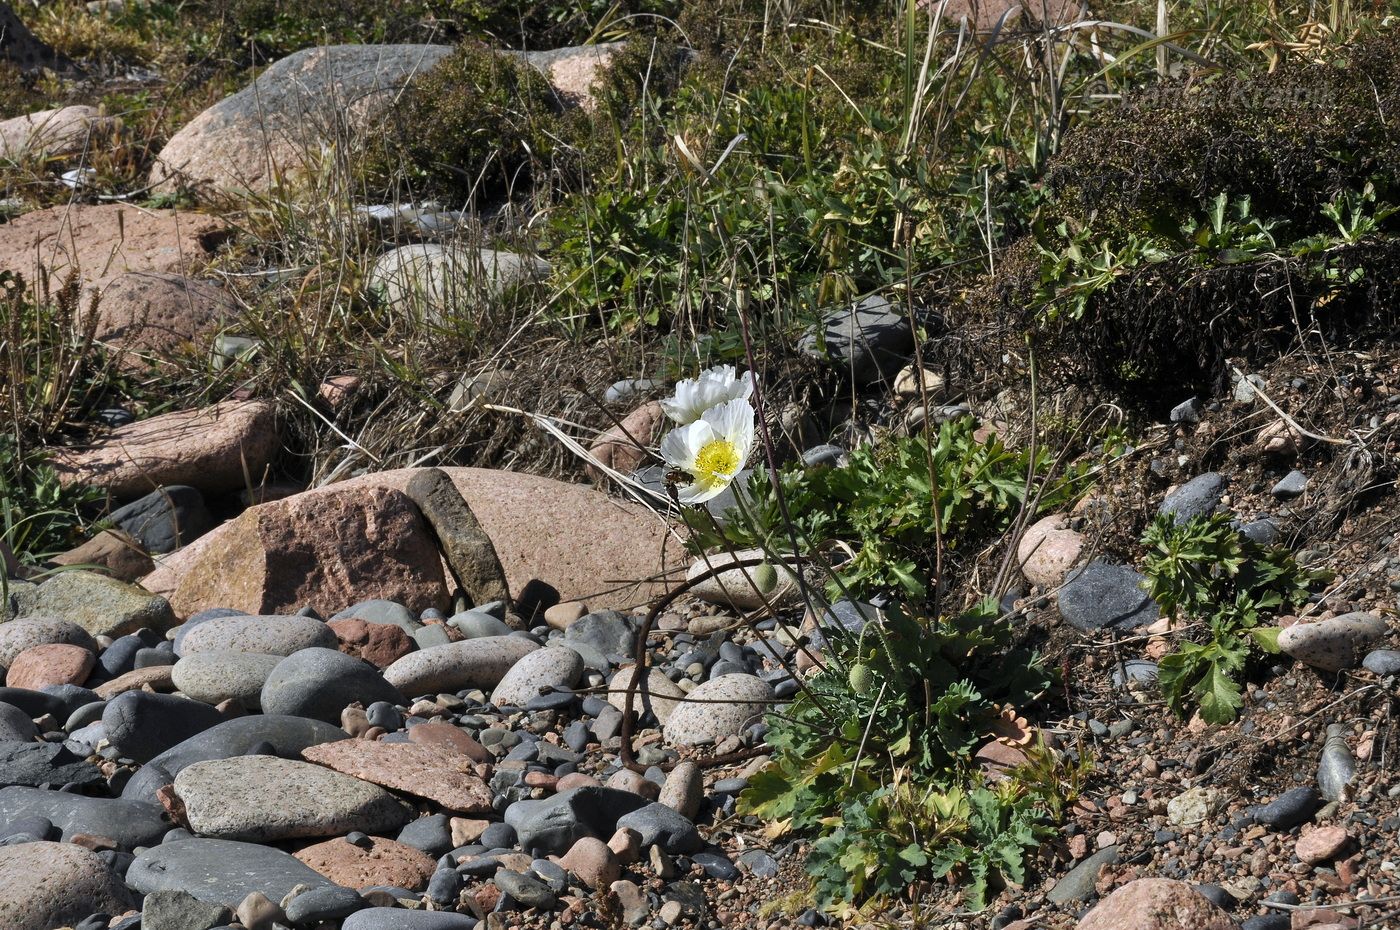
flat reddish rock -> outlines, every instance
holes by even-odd
[[[381,837],[372,837],[369,849],[354,845],[339,837],[309,846],[295,853],[296,858],[336,884],[358,890],[377,885],[390,885],[418,892],[426,887],[436,867],[435,860],[418,849]]]
[[[413,640],[403,629],[393,624],[373,623],[358,619],[346,619],[327,623],[340,642],[339,651],[369,662],[382,669],[416,649]]]
[[[494,761],[494,756],[483,745],[460,728],[451,724],[439,722],[429,722],[412,726],[407,732],[408,738],[414,744],[429,745],[444,748],[460,753],[479,763],[489,763]]]
[[[253,507],[200,539],[211,541],[200,549],[168,598],[178,614],[186,616],[210,607],[229,607],[257,615],[290,613],[302,604],[351,604],[373,599],[393,600],[416,612],[451,605],[436,539],[415,505],[404,493],[386,488],[339,483],[317,493],[310,492]]]
[[[161,486],[188,485],[213,494],[241,489],[249,477],[257,483],[280,446],[273,404],[263,400],[221,402],[205,408],[172,412],[123,426],[97,437],[88,446],[54,449],[53,465],[63,486],[95,485],[119,499],[135,499]]]
[[[486,783],[474,774],[474,763],[471,758],[456,751],[433,745],[346,740],[307,748],[301,754],[307,760],[381,786],[433,801],[450,810],[468,814],[483,814],[492,812],[492,794]]]
[[[9,667],[5,682],[8,687],[38,690],[50,686],[68,684],[80,685],[86,680],[96,660],[91,651],[80,646],[68,644],[46,644],[32,647],[18,654]]]

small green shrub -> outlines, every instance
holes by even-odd
[[[11,437],[0,436],[0,537],[23,563],[35,564],[54,554],[67,550],[79,541],[79,529],[87,523],[92,511],[105,496],[99,489],[87,487],[63,488],[57,474],[40,451],[21,453]]]
[[[916,879],[956,874],[966,884],[969,903],[975,910],[985,906],[991,888],[1002,878],[1023,882],[1027,855],[1040,845],[1072,779],[1049,778],[1042,758],[1038,783],[1013,777],[988,789],[971,758],[977,747],[992,737],[1007,708],[1023,706],[1047,687],[1052,679],[1036,654],[1013,647],[1011,623],[998,617],[995,602],[983,602],[964,614],[942,619],[922,619],[900,610],[889,611],[883,623],[871,622],[860,635],[834,635],[825,654],[832,667],[814,676],[785,712],[771,717],[768,742],[773,751],[773,764],[753,778],[740,800],[740,810],[774,822],[776,831],[794,830],[816,836],[807,863],[817,901],[828,906],[899,896]],[[1048,764],[1050,773],[1061,770],[1059,761]]]
[[[459,205],[473,198],[489,200],[511,190],[529,190],[534,172],[552,162],[559,130],[558,104],[546,77],[519,58],[469,42],[409,84],[384,136],[369,152],[363,168],[370,189],[394,194],[397,183],[406,183],[415,198],[434,197]]]
[[[1159,679],[1168,704],[1176,713],[1185,714],[1194,704],[1208,723],[1225,723],[1234,719],[1242,705],[1239,681],[1253,655],[1276,652],[1278,629],[1262,625],[1271,617],[1306,603],[1311,585],[1326,576],[1301,568],[1286,548],[1260,546],[1233,527],[1229,514],[1214,514],[1178,524],[1171,515],[1160,515],[1149,527],[1142,541],[1149,551],[1143,563],[1151,595],[1166,614],[1205,624],[1207,632],[1202,642],[1187,641],[1160,662]]]

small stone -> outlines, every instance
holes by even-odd
[[[633,710],[639,712],[650,712],[664,725],[686,697],[685,693],[658,668],[648,668],[646,677],[640,680],[633,694]],[[628,666],[618,671],[608,683],[607,701],[617,710],[626,711],[626,691],[637,677],[636,666]]]
[[[274,615],[242,615],[214,618],[201,623],[180,637],[176,651],[181,657],[203,652],[228,651],[288,656],[303,649],[321,647],[334,650],[338,644],[335,634],[324,622],[311,617]]]
[[[92,651],[81,646],[58,643],[32,646],[18,654],[13,660],[6,674],[5,683],[7,687],[20,688],[37,691],[54,685],[81,684],[86,680],[95,664],[95,657]]]
[[[1310,786],[1291,789],[1267,804],[1254,808],[1250,811],[1255,821],[1276,830],[1283,831],[1289,830],[1311,818],[1321,805],[1321,799],[1316,789]]]
[[[650,801],[656,801],[659,795],[660,787],[639,773],[626,768],[622,768],[611,775],[606,783],[606,787],[616,790],[629,792],[643,797]]]
[[[1183,930],[1237,930],[1234,921],[1224,912],[1184,882],[1157,878],[1138,879],[1120,887],[1102,901],[1078,923],[1076,930]]]
[[[544,614],[545,623],[552,629],[564,631],[573,623],[588,613],[586,605],[580,602],[563,602],[547,609]]]
[[[1363,660],[1362,665],[1366,670],[1382,677],[1387,677],[1400,674],[1400,651],[1383,649],[1370,651]]]
[[[561,859],[560,864],[576,876],[587,888],[594,889],[606,888],[621,877],[621,865],[617,856],[607,844],[595,837],[584,837],[579,839]]]
[[[1217,813],[1225,800],[1219,789],[1207,787],[1196,787],[1187,790],[1167,803],[1167,817],[1169,825],[1181,827],[1197,826],[1205,822]]]
[[[577,651],[563,647],[549,647],[528,653],[520,658],[503,677],[493,692],[491,700],[497,707],[523,706],[533,699],[556,689],[572,688],[583,672],[584,662]]]
[[[472,759],[452,749],[429,744],[358,740],[348,740],[307,747],[302,752],[303,758],[364,781],[432,800],[452,811],[469,814],[489,813],[492,809],[490,789],[477,774]]]
[[[407,732],[409,741],[413,743],[438,746],[456,751],[478,763],[490,763],[495,761],[495,757],[481,743],[474,739],[459,727],[440,722],[428,722],[413,726]]]
[[[163,890],[151,893],[143,899],[141,913],[141,930],[207,930],[227,924],[234,918],[231,910],[225,906],[203,902],[182,890]]]
[[[274,930],[274,926],[277,922],[285,919],[285,915],[278,905],[261,892],[252,892],[240,903],[236,911],[239,922],[247,930]]]
[[[1017,556],[1022,572],[1028,581],[1044,588],[1057,587],[1076,564],[1085,550],[1086,541],[1081,534],[1069,528],[1069,518],[1062,515],[1053,515],[1042,519],[1026,530],[1017,549]]]
[[[327,625],[337,638],[339,651],[372,664],[378,668],[386,668],[415,650],[415,640],[402,627],[392,624],[371,622],[358,618],[331,620]]]
[[[384,671],[385,680],[409,697],[473,689],[490,689],[496,687],[512,666],[525,655],[539,648],[538,644],[527,638],[515,636],[493,636],[442,645],[416,652],[401,658]]]
[[[551,909],[558,905],[558,898],[545,884],[532,876],[504,869],[496,872],[494,879],[497,886],[515,901],[527,907]]]
[[[702,600],[740,610],[752,610],[761,608],[767,603],[779,606],[790,602],[800,593],[796,577],[791,569],[781,565],[769,564],[764,549],[752,548],[729,553],[722,552],[701,556],[694,561],[687,573],[687,581],[692,581],[710,572],[728,565],[765,558],[762,564],[719,572],[693,584],[690,594]]]
[[[613,835],[607,844],[620,863],[624,865],[629,865],[639,860],[642,846],[640,834],[636,831],[628,828],[620,828]]]
[[[171,671],[172,682],[184,695],[212,706],[232,699],[248,710],[260,710],[261,690],[271,672],[283,658],[279,656],[227,651],[215,651],[183,657],[176,662]]]
[[[380,837],[368,837],[365,846],[353,844],[346,839],[333,839],[303,848],[295,853],[295,857],[338,885],[361,890],[378,885],[391,885],[419,892],[426,887],[437,866],[432,856],[405,844]]]
[[[1179,404],[1171,410],[1169,416],[1170,422],[1177,423],[1187,423],[1192,424],[1200,422],[1201,412],[1201,405],[1198,397],[1192,397]]]
[[[41,617],[0,622],[0,665],[8,669],[22,653],[36,646],[59,644],[79,646],[92,652],[97,652],[97,644],[91,634],[81,627],[68,621]]]
[[[646,897],[635,883],[625,879],[621,879],[612,883],[609,890],[622,906],[624,922],[633,927],[638,927],[645,923],[650,916],[650,908]]]
[[[699,850],[701,843],[699,833],[691,821],[669,807],[658,803],[652,803],[619,818],[616,825],[634,830],[640,835],[643,846],[656,845],[669,854],[686,854]]]
[[[669,743],[685,746],[717,743],[728,737],[740,735],[752,721],[761,720],[774,697],[771,685],[756,676],[745,674],[731,674],[713,678],[694,689],[690,695],[691,700],[683,703],[673,711],[662,729]]]
[[[1295,843],[1295,854],[1302,862],[1315,865],[1338,858],[1351,843],[1351,837],[1342,826],[1323,826],[1306,833]]]
[[[1094,559],[1083,568],[1071,572],[1057,596],[1057,605],[1061,616],[1075,628],[1087,631],[1105,629],[1128,630],[1154,623],[1159,617],[1159,609],[1144,588],[1146,578],[1131,568]]]
[[[694,820],[699,811],[704,795],[703,777],[700,768],[695,762],[687,760],[680,763],[668,774],[657,799],[661,803],[667,805],[688,819]]]
[[[311,718],[333,723],[339,721],[342,711],[352,703],[368,704],[376,702],[405,703],[403,695],[385,681],[374,666],[333,649],[314,647],[300,650],[285,658],[271,671],[261,692],[260,703],[264,713]]]
[[[1166,496],[1159,508],[1159,513],[1172,516],[1177,525],[1188,523],[1193,519],[1213,513],[1219,506],[1225,491],[1226,479],[1220,473],[1208,472],[1193,478]]]
[[[300,891],[283,904],[287,919],[294,925],[316,926],[326,922],[342,919],[368,907],[368,902],[356,892],[348,888],[331,886]]]
[[[1280,651],[1320,671],[1333,673],[1354,667],[1367,650],[1388,633],[1388,625],[1381,617],[1365,612],[1352,612],[1328,619],[1309,623],[1297,623],[1282,630],[1277,640]]]
[[[1308,478],[1300,470],[1293,470],[1273,486],[1270,493],[1275,497],[1282,500],[1290,500],[1301,496],[1306,490],[1308,483]]]
[[[73,925],[95,913],[123,913],[131,906],[131,897],[119,878],[98,854],[74,845],[46,842],[30,842],[0,848],[0,917],[6,930],[42,930]]]

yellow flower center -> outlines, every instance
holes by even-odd
[[[712,484],[729,480],[740,467],[740,451],[734,444],[724,439],[717,439],[709,442],[702,447],[696,456],[694,476],[701,484]]]

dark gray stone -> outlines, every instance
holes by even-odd
[[[132,889],[146,894],[162,890],[183,890],[202,901],[235,907],[252,892],[261,892],[274,901],[281,901],[298,883],[314,888],[339,887],[286,852],[264,845],[223,840],[197,838],[162,844],[145,850],[138,854],[127,872],[126,881]]]
[[[1241,925],[1240,930],[1289,930],[1292,926],[1292,919],[1287,913],[1276,913],[1272,914],[1260,915],[1246,919]]]
[[[1322,800],[1317,790],[1310,786],[1291,789],[1267,804],[1252,808],[1248,811],[1255,821],[1277,831],[1285,831],[1309,820],[1322,805]]]
[[[1284,500],[1290,500],[1301,496],[1306,490],[1308,483],[1308,478],[1304,473],[1298,470],[1292,470],[1285,477],[1275,484],[1270,493],[1275,497]]]
[[[1223,475],[1213,472],[1207,472],[1192,479],[1181,486],[1167,496],[1160,505],[1159,513],[1172,516],[1178,525],[1186,523],[1197,517],[1209,515],[1219,507],[1226,485],[1226,480]]]
[[[263,686],[260,701],[264,713],[311,718],[337,724],[344,708],[357,701],[364,705],[379,702],[402,704],[407,702],[398,690],[388,684],[373,665],[333,649],[314,647],[301,650],[285,658],[274,668]]]
[[[1201,408],[1200,400],[1194,396],[1179,404],[1170,411],[1169,420],[1174,423],[1186,423],[1192,424],[1200,422]]]
[[[611,610],[591,613],[572,622],[565,632],[564,640],[571,646],[578,644],[586,645],[604,656],[615,654],[630,655],[634,647],[635,629],[627,616],[617,611]]]
[[[435,814],[416,819],[404,827],[397,836],[397,841],[421,851],[436,858],[451,850],[453,845],[451,837],[450,818],[445,814]]]
[[[760,878],[772,878],[778,874],[780,867],[778,861],[762,849],[749,849],[740,854],[739,862],[753,874]]]
[[[721,852],[696,852],[691,856],[692,860],[701,866],[709,877],[724,881],[736,881],[740,876],[740,870]]]
[[[76,833],[108,837],[124,849],[155,845],[173,827],[161,805],[150,802],[84,796],[72,793],[28,787],[13,786],[0,789],[0,822],[13,826],[35,817],[43,817],[61,831],[61,839],[67,843]]]
[[[185,740],[224,722],[224,717],[212,706],[182,697],[143,691],[128,691],[107,702],[102,714],[102,721],[108,741],[125,757],[141,763],[147,762]]]
[[[369,907],[368,902],[354,889],[332,885],[307,891],[294,897],[284,908],[287,917],[293,924],[315,926],[322,922],[342,919]]]
[[[42,841],[56,839],[58,832],[53,823],[46,817],[39,815],[19,817],[9,821],[0,826],[0,839],[9,839],[16,836],[28,837],[25,841]],[[44,790],[42,789],[23,789],[27,790]]]
[[[1067,905],[1086,900],[1094,895],[1099,869],[1106,864],[1115,864],[1120,860],[1116,845],[1095,852],[1075,866],[1057,881],[1055,885],[1047,894],[1047,898],[1054,904]]]
[[[322,721],[287,716],[259,715],[229,720],[187,739],[153,759],[133,776],[121,793],[123,798],[154,801],[156,789],[171,782],[183,768],[196,762],[230,758],[243,755],[263,743],[269,744],[280,757],[296,759],[302,750],[310,746],[350,738],[344,730]]]
[[[1159,616],[1159,609],[1143,587],[1144,576],[1129,567],[1110,563],[1095,559],[1081,569],[1074,571],[1058,593],[1057,604],[1061,616],[1077,629],[1089,631],[1103,629],[1130,630],[1155,622]]]
[[[509,823],[497,822],[489,825],[483,832],[479,838],[480,843],[487,848],[500,849],[506,849],[513,848],[517,842],[517,832]]]
[[[1252,521],[1240,527],[1240,531],[1242,535],[1259,545],[1270,546],[1279,542],[1282,537],[1282,531],[1277,522],[1267,517]]]
[[[625,827],[636,831],[640,834],[643,846],[658,845],[668,854],[686,854],[694,852],[702,846],[702,840],[694,824],[674,809],[659,803],[650,803],[617,819],[618,828]]]
[[[545,883],[531,876],[501,868],[495,875],[494,883],[514,901],[528,908],[552,909],[559,903],[555,893],[549,889]]]
[[[1370,651],[1363,660],[1362,665],[1365,669],[1379,676],[1385,677],[1400,674],[1400,651],[1383,649]]]
[[[846,373],[857,383],[864,384],[880,379],[892,379],[905,364],[913,348],[913,333],[907,316],[883,297],[874,294],[849,307],[830,312],[824,316],[820,328],[804,335],[799,342],[799,349],[810,357],[826,359],[836,370]]]
[[[215,521],[199,491],[189,486],[166,486],[111,512],[109,518],[113,525],[135,538],[149,554],[163,554],[188,544],[214,527]]]
[[[461,891],[465,884],[463,876],[453,868],[439,868],[434,873],[429,882],[426,893],[429,898],[435,902],[444,905],[456,902]]]
[[[1112,682],[1115,687],[1122,687],[1129,682],[1147,685],[1157,682],[1159,671],[1157,663],[1148,660],[1130,659],[1120,665],[1115,663],[1112,669]]]
[[[136,654],[141,649],[156,646],[163,639],[152,630],[142,630],[118,638],[106,649],[102,651],[98,658],[98,664],[110,677],[117,677],[134,669]]]
[[[0,742],[0,784],[8,786],[25,786],[36,787],[51,785],[56,787],[70,784],[85,787],[105,782],[101,772],[96,766],[76,756],[58,743],[28,743]]]
[[[31,718],[26,712],[11,704],[5,703],[0,703],[0,741],[30,742],[38,735],[38,731]]]
[[[831,444],[823,444],[811,448],[802,453],[801,461],[805,468],[831,467],[840,467],[846,464],[849,459],[847,451],[841,447]]]
[[[648,805],[646,798],[630,792],[594,786],[586,786],[559,793],[546,799],[517,801],[505,810],[505,820],[517,833],[520,847],[533,855],[551,854],[562,855],[579,839],[589,836],[606,840],[612,836],[622,817]]]
[[[417,505],[427,524],[435,535],[450,571],[459,588],[474,604],[497,600],[508,601],[510,597],[505,574],[493,544],[464,498],[446,473],[436,468],[418,469],[405,488],[405,493]]]
[[[66,719],[77,707],[72,707],[58,696],[42,691],[9,687],[0,687],[0,702],[17,708],[28,717],[32,719],[49,714],[60,719]]]

